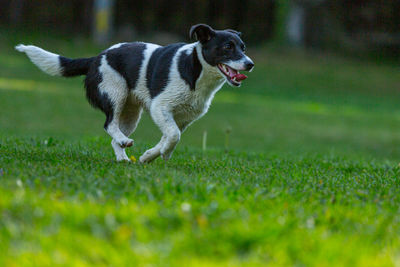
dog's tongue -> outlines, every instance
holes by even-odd
[[[235,70],[234,70],[228,66],[228,68],[231,79],[236,78],[237,81],[241,81],[246,79],[247,77],[246,75],[242,74]]]
[[[239,73],[234,76],[235,77],[237,81],[241,81],[246,79],[248,77],[246,75]]]

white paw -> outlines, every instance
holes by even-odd
[[[128,158],[118,158],[117,156],[117,160],[116,158],[117,162],[130,162],[132,161]]]
[[[125,151],[121,151],[123,152],[121,153],[116,154],[116,158],[117,162],[131,162],[131,161],[126,154]]]
[[[148,149],[139,159],[140,163],[144,164],[145,163],[149,163],[159,156],[160,155],[158,150],[152,149]]]

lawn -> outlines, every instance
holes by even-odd
[[[248,50],[257,65],[241,88],[224,87],[217,95],[208,113],[187,130],[169,163],[159,159],[148,165],[115,162],[109,138],[102,128],[105,115],[90,107],[84,97],[82,78],[67,79],[47,76],[30,63],[27,58],[13,50],[12,46],[20,42],[33,43],[69,57],[91,56],[105,47],[93,47],[83,39],[67,40],[59,36],[24,35],[13,32],[0,32],[0,266],[230,266],[400,266],[400,74],[398,66],[322,53],[313,53],[273,47],[259,47]],[[160,139],[160,133],[146,114],[133,137],[135,144],[127,153],[137,158]],[[203,132],[207,132],[207,150],[202,149]]]

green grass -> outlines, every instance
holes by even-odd
[[[400,262],[400,179],[400,74],[397,66],[380,65],[366,61],[356,61],[325,54],[305,54],[299,51],[270,48],[259,48],[249,52],[257,66],[240,89],[225,86],[217,95],[208,114],[188,129],[170,161],[166,163],[159,159],[148,165],[116,163],[108,137],[102,128],[104,116],[89,106],[84,97],[81,78],[69,79],[49,77],[37,70],[24,56],[13,51],[12,46],[18,42],[31,42],[67,56],[89,56],[102,49],[88,44],[83,40],[73,41],[34,35],[27,37],[17,33],[0,31],[0,209],[0,266],[88,266],[148,266],[266,266],[398,266]],[[137,158],[160,138],[160,133],[146,114],[133,137],[136,143],[127,153]],[[201,143],[204,130],[208,135],[207,150],[202,152]],[[231,129],[227,143],[227,129]]]

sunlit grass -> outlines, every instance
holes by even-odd
[[[26,91],[34,91],[50,93],[54,93],[58,94],[63,93],[63,92],[64,91],[59,88],[59,84],[56,83],[40,82],[33,80],[14,79],[0,78],[0,90],[5,90]]]

